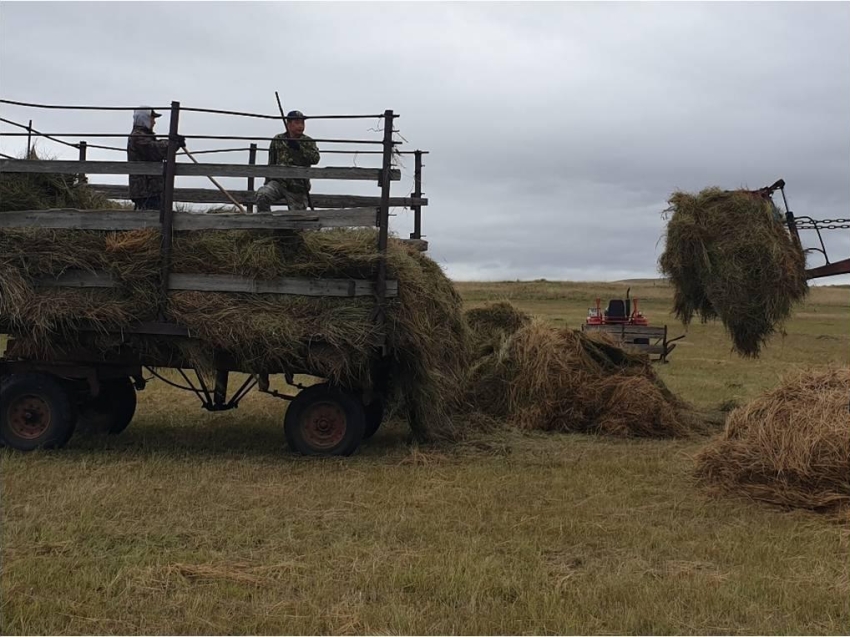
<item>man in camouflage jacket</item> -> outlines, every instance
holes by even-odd
[[[162,115],[147,107],[142,107],[134,111],[134,119],[132,131],[128,138],[127,147],[128,162],[162,162],[167,158],[168,139],[157,140],[153,130],[157,118]],[[164,185],[164,177],[161,173],[156,175],[129,175],[129,198],[134,202],[136,210],[159,210],[161,206],[161,198]],[[178,142],[181,147],[186,145],[183,136],[178,136]]]
[[[308,136],[304,134],[304,115],[299,111],[290,111],[286,118],[286,132],[276,135],[269,146],[268,165],[309,167],[320,162],[320,154],[315,142]],[[284,200],[290,210],[305,210],[308,206],[307,194],[311,188],[309,179],[296,179],[266,178],[264,185],[256,191],[257,212],[269,212],[273,203]]]

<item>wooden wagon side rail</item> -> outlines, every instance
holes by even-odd
[[[373,296],[377,293],[375,281],[356,279],[334,279],[280,278],[264,280],[228,275],[170,273],[168,283],[168,291],[201,291],[239,293],[296,295],[305,296],[354,297]],[[108,272],[92,272],[76,270],[70,270],[57,277],[39,277],[34,281],[38,287],[103,288],[115,288],[122,285],[121,281],[115,278]],[[394,297],[398,295],[398,280],[387,280],[386,285],[386,297]]]
[[[311,194],[312,202],[316,208],[343,208],[376,207],[380,206],[380,196],[320,194]],[[227,204],[231,202],[219,190],[210,188],[175,188],[173,198],[175,202],[217,204]],[[129,187],[122,185],[88,184],[88,188],[108,198],[118,200],[129,200]],[[410,208],[414,206],[428,206],[428,199],[423,197],[390,197],[389,203],[390,207],[399,207]],[[229,190],[230,194],[240,203],[249,205],[255,203],[256,191],[252,189],[246,190]]]
[[[338,227],[375,227],[378,220],[378,207],[306,211],[297,213],[284,212],[259,213],[247,215],[235,213],[220,213],[216,214],[181,212],[173,212],[173,231],[245,229],[290,229],[313,230]],[[55,209],[49,210],[17,211],[0,213],[0,227],[9,228],[35,227],[40,228],[119,231],[160,227],[160,213],[156,211]]]
[[[175,176],[263,177],[297,179],[379,181],[383,170],[374,168],[339,167],[306,168],[298,167],[208,163],[179,163],[174,165]],[[132,162],[53,160],[20,160],[0,159],[0,173],[71,174],[108,174],[157,176],[163,174],[163,164],[158,162]],[[400,169],[389,169],[390,181],[399,181],[401,177]]]
[[[89,161],[86,156],[88,143],[79,142],[79,160],[0,159],[0,173],[89,175],[87,174],[162,176],[164,182],[158,211],[140,210],[113,210],[85,211],[73,209],[19,211],[0,214],[0,226],[5,228],[26,227],[116,231],[158,227],[160,231],[158,323],[167,324],[167,295],[173,289],[252,292],[328,296],[374,296],[376,304],[375,321],[383,330],[386,314],[385,299],[397,295],[397,282],[387,280],[387,256],[390,207],[401,203],[414,209],[416,225],[409,247],[427,251],[427,242],[421,239],[420,216],[423,201],[421,187],[421,151],[416,151],[415,196],[408,198],[391,198],[391,183],[401,181],[401,171],[393,166],[395,113],[388,109],[381,115],[383,140],[323,140],[327,142],[380,144],[381,168],[339,167],[303,167],[256,164],[256,146],[252,142],[249,164],[211,163],[178,163],[181,136],[179,132],[181,107],[177,100],[170,105],[165,159],[161,162]],[[174,231],[226,229],[273,229],[316,230],[336,227],[378,227],[377,256],[374,281],[280,279],[265,281],[209,275],[192,275],[171,272]],[[200,214],[174,211],[174,203],[182,197],[174,182],[179,176],[248,178],[248,190],[243,192],[243,201],[254,194],[253,181],[258,178],[369,181],[380,187],[380,197],[360,198],[326,195],[326,201],[339,207],[316,210],[310,201],[308,210],[254,214]],[[40,282],[44,285],[96,286],[112,282],[101,273],[87,279],[85,274],[74,273],[71,278]],[[238,139],[242,137],[209,135],[186,135],[190,139]],[[209,192],[198,195],[199,188],[191,195],[211,199]],[[107,137],[111,135],[100,133],[76,137]],[[22,135],[32,136],[31,124]],[[259,137],[243,137],[255,142]],[[228,196],[223,191],[213,197]]]

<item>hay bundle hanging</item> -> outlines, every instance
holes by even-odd
[[[674,287],[674,312],[687,326],[696,315],[704,322],[719,317],[732,340],[733,348],[744,357],[756,357],[771,336],[790,315],[794,304],[804,298],[807,292],[805,253],[791,236],[769,197],[757,191],[726,191],[710,187],[696,195],[682,192],[675,192],[669,200],[671,216],[666,231],[665,249],[659,260],[660,269]]]
[[[373,387],[374,357],[381,338],[374,320],[374,298],[333,298],[175,291],[168,294],[166,315],[189,328],[195,340],[106,334],[141,320],[154,320],[157,316],[160,233],[155,229],[112,232],[4,228],[0,211],[0,323],[15,335],[13,355],[41,357],[55,356],[79,346],[93,348],[106,356],[128,345],[155,360],[168,362],[188,359],[205,371],[211,370],[215,350],[225,351],[248,372],[289,370],[323,377],[350,387]],[[452,434],[450,413],[468,358],[468,329],[463,319],[461,298],[439,266],[428,257],[391,238],[387,259],[387,277],[399,281],[399,296],[388,300],[386,325],[390,372],[389,402],[407,416],[415,433],[422,439]],[[172,266],[173,272],[238,275],[251,278],[304,277],[374,279],[378,258],[376,230],[337,230],[305,233],[298,249],[280,243],[272,231],[221,231],[175,232]],[[68,269],[111,273],[118,287],[105,289],[46,288],[38,286],[38,277],[56,277]],[[46,183],[31,183],[28,175],[3,174],[2,193],[16,191],[15,180],[22,180],[36,191],[32,199],[4,201],[4,210],[53,207]],[[92,196],[83,183],[71,189],[74,199],[61,204],[85,209]],[[100,333],[79,331],[83,323],[98,329]]]
[[[850,368],[833,368],[796,373],[785,378],[781,385],[729,413],[724,433],[704,449],[696,459],[696,475],[701,483],[714,492],[741,495],[784,506],[818,510],[829,510],[850,505],[850,382]]]
[[[655,375],[646,357],[626,351],[604,338],[591,337],[569,328],[554,328],[538,319],[530,319],[504,338],[499,349],[480,358],[471,366],[467,381],[467,400],[470,407],[495,418],[503,419],[520,428],[551,431],[586,432],[623,436],[668,437],[687,436],[699,426],[687,405],[675,397]]]

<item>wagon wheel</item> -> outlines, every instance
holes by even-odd
[[[365,417],[363,405],[354,395],[338,387],[324,383],[309,387],[301,391],[290,404],[285,415],[284,426],[287,441],[291,449],[306,455],[351,455],[359,446],[363,438],[365,426]]]
[[[365,420],[364,440],[369,439],[377,432],[383,420],[385,412],[385,407],[383,399],[376,395],[370,404],[364,406]]]
[[[105,432],[113,435],[121,433],[130,423],[135,413],[137,402],[136,391],[130,378],[126,377],[102,381],[98,397],[87,402],[82,408],[78,425],[100,432]]]
[[[38,373],[29,373],[7,377],[0,388],[0,438],[5,445],[20,451],[30,451],[39,447],[50,448],[62,447],[67,443],[74,431],[77,416],[68,390],[56,379],[48,374]]]

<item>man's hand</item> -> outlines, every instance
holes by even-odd
[[[176,139],[180,148],[185,148],[186,144],[186,140],[185,136],[181,135],[177,134],[179,135],[176,135]]]

